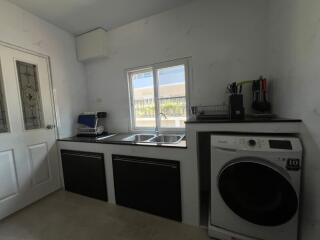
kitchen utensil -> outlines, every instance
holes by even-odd
[[[267,80],[261,76],[258,80],[253,81],[252,86],[252,91],[253,97],[252,108],[257,112],[262,113],[269,112],[271,109],[271,105],[269,101],[268,103],[267,96]]]

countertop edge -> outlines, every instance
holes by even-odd
[[[143,143],[139,143],[121,142],[116,142],[108,141],[102,142],[98,141],[82,140],[70,139],[66,138],[64,139],[59,139],[56,141],[67,142],[75,142],[82,143],[101,144],[117,145],[134,146],[146,147],[165,148],[171,148],[184,149],[188,149],[187,144],[185,140],[185,145],[171,144],[172,145],[166,144],[168,145],[161,144]]]
[[[223,123],[227,124],[246,123],[294,123],[294,122],[298,123],[303,121],[300,119],[253,119],[235,120],[224,119],[222,120],[190,120],[185,122],[185,124],[214,124]]]

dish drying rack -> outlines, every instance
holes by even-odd
[[[214,105],[198,106],[194,106],[190,109],[192,109],[192,113],[196,118],[198,120],[213,120],[224,119],[228,119],[230,118],[229,113],[229,108],[228,106],[224,104],[219,104],[221,105]]]

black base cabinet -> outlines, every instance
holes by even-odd
[[[102,153],[96,153],[75,151],[65,150],[61,150],[61,155],[63,171],[64,178],[65,190],[83,195],[94,198],[106,201],[108,200],[107,194],[106,177],[105,173],[104,156]]]
[[[113,155],[113,167],[116,203],[123,206],[139,210],[178,221],[182,221],[181,206],[180,168],[180,163],[176,161],[171,161],[136,157],[116,155]]]

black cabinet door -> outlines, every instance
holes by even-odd
[[[181,200],[180,177],[180,166],[179,162],[144,158],[113,155],[113,162],[114,180],[116,200],[117,204],[146,212],[171,219],[178,221],[181,221]]]
[[[102,200],[107,201],[107,192],[105,170],[104,159],[104,155],[101,153],[96,153],[73,151],[65,150],[61,150],[61,154],[63,171],[65,187],[66,190],[72,192],[84,195],[90,197]]]

